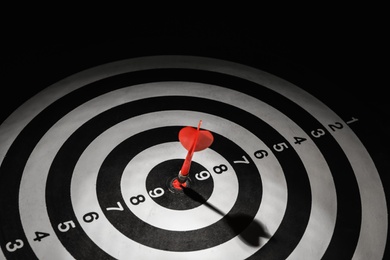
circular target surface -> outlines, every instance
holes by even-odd
[[[353,117],[345,120],[311,94],[286,80],[253,67],[212,58],[188,56],[149,56],[118,61],[94,67],[71,76],[49,87],[32,98],[11,115],[0,127],[0,189],[1,257],[9,259],[382,259],[385,255],[388,232],[388,212],[385,192],[378,169],[366,148],[351,128],[360,119]],[[187,153],[178,138],[180,130],[188,126],[195,128],[201,119],[203,123],[200,129],[212,132],[214,140],[209,148],[194,153],[186,187],[175,187],[172,183],[177,177]]]

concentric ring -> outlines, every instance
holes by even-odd
[[[121,108],[134,109],[138,105],[144,109],[141,113],[146,114],[151,112],[180,110],[197,111],[220,117],[225,115],[220,111],[229,111],[237,114],[225,118],[249,130],[267,145],[258,148],[273,154],[282,166],[288,188],[288,202],[285,214],[279,227],[270,238],[252,257],[278,256],[284,258],[298,256],[309,246],[308,242],[313,234],[304,233],[308,226],[313,226],[316,220],[308,219],[313,210],[318,213],[317,205],[320,187],[306,164],[301,162],[300,154],[314,144],[326,162],[326,167],[317,172],[330,170],[334,183],[325,178],[327,187],[334,185],[338,203],[326,205],[334,200],[332,196],[322,201],[324,208],[331,209],[335,206],[334,234],[325,248],[318,248],[313,254],[320,254],[325,258],[339,257],[350,258],[367,248],[364,243],[373,244],[371,254],[380,256],[383,252],[387,234],[387,211],[380,179],[367,152],[345,123],[312,97],[288,83],[262,72],[244,66],[220,61],[190,57],[149,57],[100,67],[83,74],[79,82],[60,91],[54,87],[52,103],[43,105],[30,120],[12,125],[12,117],[1,130],[2,136],[11,128],[17,134],[5,143],[1,151],[4,158],[0,170],[1,189],[9,193],[6,201],[2,198],[0,202],[5,213],[0,216],[2,223],[6,222],[10,225],[3,228],[1,242],[4,254],[16,256],[20,254],[31,256],[35,254],[29,244],[55,243],[54,230],[61,241],[65,241],[73,256],[83,257],[76,252],[79,246],[85,246],[98,257],[109,258],[110,256],[90,242],[76,244],[71,237],[89,241],[88,236],[80,228],[72,209],[70,197],[70,179],[63,188],[56,178],[61,171],[70,177],[80,155],[99,133],[105,131],[109,126],[138,115],[130,110],[115,114],[114,118],[101,117]],[[38,156],[52,158],[51,154],[56,152],[46,184],[46,199],[52,228],[36,225],[30,228],[23,227],[29,216],[23,213],[19,221],[18,191],[31,186],[30,191],[35,187],[33,183],[19,187],[25,173],[38,171],[39,167],[30,161],[29,157],[44,146],[40,141],[50,131],[57,126],[59,121],[77,107],[86,105],[95,98],[111,91],[119,96],[120,90],[140,88],[153,82],[193,82],[215,86],[222,86],[230,91],[213,92],[211,87],[207,93],[200,93],[196,88],[187,94],[180,94],[176,86],[164,89],[168,94],[171,90],[175,95],[161,95],[156,92],[148,92],[149,88],[135,94],[129,99],[118,97],[119,104],[106,110],[103,103],[100,112],[95,111],[96,116],[81,126],[70,126],[51,133],[72,132],[71,136],[59,147],[53,147]],[[260,100],[276,108],[302,129],[304,133],[285,135],[282,128],[276,126],[281,122],[273,121],[273,115],[261,112],[249,113],[248,109]],[[100,76],[89,76],[108,67],[112,77],[93,82]],[[3,245],[10,245],[17,240],[24,241],[23,249],[11,251]],[[58,230],[58,224],[63,231],[67,221],[72,221],[77,227],[71,233]],[[255,98],[246,99],[244,95],[224,96],[232,90],[242,92]],[[39,241],[34,241],[37,232],[52,234]],[[28,200],[23,193],[20,205],[27,208]],[[369,188],[364,180],[373,174],[374,179]],[[377,234],[376,239],[370,239],[367,226]],[[203,65],[202,70],[194,69],[193,62]],[[81,130],[93,121],[89,132]],[[378,221],[374,223],[369,219],[374,213]],[[368,190],[372,190],[374,185],[376,192],[368,196]],[[384,207],[372,207],[374,201]],[[248,160],[255,156],[248,151]],[[170,104],[160,104],[159,98]],[[350,193],[341,192],[346,186]],[[208,98],[196,98],[197,94]],[[72,141],[77,139],[84,141],[79,143]],[[80,151],[73,155],[70,150]],[[227,103],[238,104],[238,108]],[[355,147],[348,147],[352,142]],[[141,102],[150,101],[147,105]],[[75,116],[76,125],[79,120]],[[312,204],[311,198],[317,202]],[[294,227],[295,222],[301,224]],[[58,251],[64,251],[57,246]]]
[[[196,110],[199,108],[193,107],[187,107],[191,104],[196,104],[201,108],[212,107],[218,111],[228,111],[232,109],[231,107],[218,102],[213,102],[209,104],[210,101],[197,99],[194,101],[190,101],[194,98],[178,97],[165,97],[161,98],[156,98],[136,101],[119,106],[107,111],[85,124],[75,132],[72,136],[62,147],[53,163],[50,171],[53,175],[49,175],[48,182],[51,184],[47,186],[53,189],[53,192],[47,191],[47,193],[51,195],[47,198],[49,213],[51,217],[50,209],[57,211],[55,203],[51,204],[50,200],[55,201],[55,193],[62,194],[62,200],[64,200],[63,194],[67,191],[60,191],[65,187],[69,187],[69,181],[74,167],[66,168],[61,165],[66,157],[68,165],[74,165],[71,160],[78,160],[79,156],[79,150],[83,151],[85,145],[90,143],[102,130],[123,120],[122,114],[129,115],[128,111],[135,111],[135,107],[144,107],[141,102],[150,103],[154,103],[156,111],[167,110]],[[276,143],[273,137],[280,141],[282,137],[275,136],[275,132],[259,120],[237,109],[228,115],[233,115],[234,119],[244,126],[249,122],[254,122],[258,128],[262,129],[262,135],[266,135],[269,142]],[[290,161],[288,169],[284,169],[286,176],[289,171],[293,171],[295,180],[299,179],[300,173],[303,173],[301,183],[305,183],[306,174],[302,165],[295,166]],[[294,208],[298,208],[307,207],[308,204],[303,203],[305,200],[310,202],[310,191],[303,197],[296,201]],[[297,159],[292,162],[301,162],[294,153],[286,152],[285,155],[289,159],[296,157]],[[60,216],[65,216],[71,212],[71,202]],[[185,242],[186,247],[175,249],[176,251],[193,249]],[[285,228],[301,229],[302,226],[291,225]],[[292,204],[294,204],[294,194],[289,194],[289,198]],[[55,214],[51,218],[53,223],[59,223],[60,219],[55,219]],[[308,210],[301,210],[301,214],[309,214]],[[68,215],[68,219],[74,219],[74,215]],[[138,143],[135,147],[139,148],[143,143]],[[258,188],[257,186],[250,192],[254,193]],[[299,186],[299,192],[304,192],[303,188]],[[195,247],[199,245],[193,243],[191,246]],[[139,233],[136,238],[143,237]],[[176,245],[181,245],[181,243],[173,243]],[[301,222],[303,216],[299,216]],[[82,236],[78,232],[76,236]],[[185,240],[181,236],[180,241]],[[252,127],[245,127],[248,129],[254,128]],[[53,179],[54,174],[58,175]],[[58,231],[56,235],[61,235]],[[101,122],[99,125],[95,122]],[[128,221],[124,223],[129,223],[132,221]],[[117,202],[121,198],[117,198]],[[177,136],[172,137],[177,139]],[[104,202],[104,199],[99,200]],[[288,215],[288,210],[285,215]],[[63,209],[64,205],[60,208]]]
[[[90,163],[97,158],[102,162],[102,146],[110,152],[116,145],[106,145],[110,142],[112,136],[129,135],[131,136],[135,134],[130,127],[136,122],[143,121],[145,130],[139,129],[136,132],[143,131],[157,127],[162,124],[167,125],[176,125],[184,116],[188,122],[193,122],[200,118],[206,118],[205,124],[211,121],[216,122],[219,127],[212,126],[210,130],[218,131],[222,131],[223,135],[247,148],[253,146],[252,150],[259,146],[264,146],[263,142],[257,142],[255,136],[251,137],[249,132],[246,133],[247,139],[241,140],[233,133],[242,132],[245,130],[226,121],[221,120],[221,118],[205,114],[186,111],[163,111],[165,112],[152,113],[129,120],[123,121],[107,131],[104,132],[104,138],[98,138],[94,140],[80,158],[73,175],[80,176],[76,178],[72,176],[72,182],[80,185],[78,191],[72,192],[72,198],[85,197],[90,197],[88,190],[94,190],[94,181],[83,182],[83,174],[88,171],[97,172],[101,164],[100,162]],[[263,176],[266,176],[267,180],[264,184],[265,193],[262,205],[263,210],[259,210],[255,218],[262,222],[264,218],[273,220],[268,224],[267,227],[272,233],[276,229],[279,224],[284,212],[286,200],[286,190],[283,184],[283,173],[278,168],[278,164],[274,165],[271,172],[267,168],[273,165],[271,156],[267,165],[256,164],[261,171]],[[80,205],[76,201],[72,203],[77,206],[75,210],[81,225],[93,241],[98,241],[98,246],[110,252],[109,243],[102,241],[101,240],[108,235],[98,234],[94,235],[94,228],[89,224],[83,224],[82,218],[87,207]],[[207,208],[184,222],[187,223],[180,228],[183,230],[190,230],[197,221],[202,223],[201,216],[205,217],[214,212],[219,219],[223,217]],[[225,192],[211,197],[208,203],[217,207],[221,212],[227,212],[230,210],[223,210],[224,205],[231,202],[226,195],[232,195]],[[140,247],[140,244],[133,245],[130,241],[121,252],[125,255],[128,249],[127,255],[132,254],[139,250],[143,252],[152,251],[150,247]],[[209,152],[194,155],[197,161],[204,163],[208,162],[210,165],[206,168],[211,168],[215,163],[214,159],[210,160]],[[227,190],[232,191],[231,181],[225,176],[214,174],[220,186],[223,182],[223,185]],[[111,242],[116,241],[123,243],[126,237],[120,237],[120,234],[114,235],[111,229],[109,239]],[[231,248],[236,248],[241,245],[236,243],[224,243],[225,250]],[[100,230],[110,230],[110,224],[99,222]],[[158,256],[161,257],[169,251],[158,251]],[[88,200],[85,205],[96,205],[96,202]],[[210,224],[213,218],[207,218],[203,221]],[[104,216],[104,213],[95,209],[91,208],[90,211],[95,211]],[[128,199],[131,195],[123,195],[123,197]],[[179,227],[170,227],[171,231]],[[171,213],[172,218],[178,213]],[[113,248],[113,256],[117,250]],[[241,159],[241,154],[235,159]],[[111,206],[116,206],[115,200]],[[99,154],[93,153],[99,150]],[[224,161],[216,160],[220,163]],[[125,204],[130,204],[128,200]],[[103,154],[109,153],[103,151]],[[125,167],[131,167],[130,164]],[[115,254],[117,258],[121,257]],[[265,241],[260,244],[264,245]],[[146,222],[151,222],[150,219]],[[195,223],[190,222],[195,220]],[[132,186],[128,184],[125,186]]]

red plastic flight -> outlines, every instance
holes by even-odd
[[[204,130],[200,130],[200,125],[201,127],[202,120],[200,120],[197,129],[189,126],[182,128],[179,133],[179,140],[188,152],[182,167],[180,173],[184,176],[188,175],[192,159],[194,152],[201,151],[209,147],[213,142],[214,138],[210,131]]]

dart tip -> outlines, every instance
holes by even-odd
[[[180,182],[178,178],[177,178],[173,180],[171,184],[174,189],[178,190],[182,190],[182,189],[187,187],[187,182]]]

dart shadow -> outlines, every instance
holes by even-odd
[[[226,214],[211,204],[204,198],[198,193],[192,189],[183,187],[183,193],[193,200],[200,203],[204,205],[210,209],[224,217],[223,220],[227,226],[229,226],[232,232],[236,235],[246,244],[251,246],[256,247],[260,246],[260,238],[271,238],[264,225],[259,221],[248,215],[244,214]]]

